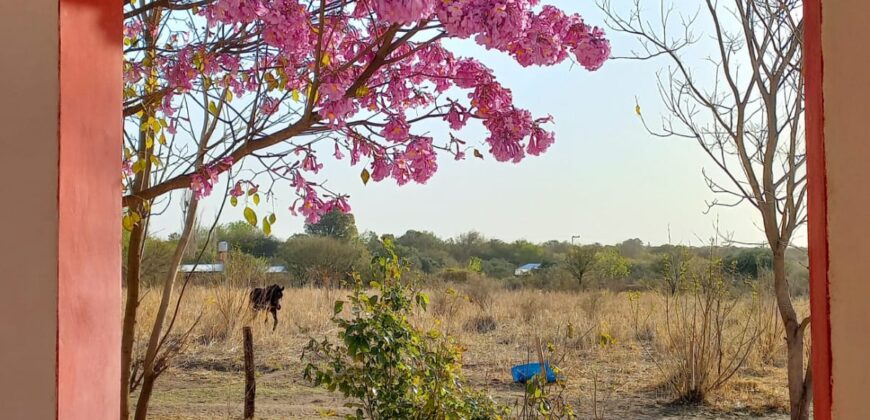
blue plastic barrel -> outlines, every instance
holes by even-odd
[[[532,378],[532,377],[541,373],[541,367],[540,363],[529,363],[512,367],[511,371],[514,382],[525,383]],[[556,381],[556,376],[554,372],[550,367],[548,363],[545,363],[545,367],[547,375],[547,382],[552,383]]]

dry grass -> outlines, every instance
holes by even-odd
[[[701,408],[685,409],[666,404],[674,399],[666,385],[665,352],[663,297],[651,292],[634,295],[599,291],[579,293],[525,290],[507,291],[486,284],[486,290],[443,286],[430,289],[431,305],[428,312],[416,314],[414,322],[425,328],[436,325],[452,333],[466,349],[463,369],[474,385],[489,390],[498,400],[512,405],[523,390],[510,382],[510,366],[533,359],[532,350],[536,336],[553,343],[562,355],[561,366],[568,381],[569,393],[582,418],[591,418],[593,405],[608,418],[661,418],[690,410],[687,419],[730,412],[777,415],[786,409],[785,372],[780,355],[781,332],[770,319],[755,320],[764,331],[746,364],[725,387],[709,397],[708,404]],[[240,328],[247,323],[253,326],[258,367],[258,407],[263,418],[316,418],[342,413],[340,398],[310,387],[302,380],[300,354],[308,339],[336,336],[330,321],[334,300],[343,297],[346,291],[311,288],[286,289],[276,332],[264,322],[265,314],[253,315],[246,309],[237,321],[227,323],[223,301],[236,302],[246,290],[219,286],[191,286],[180,311],[177,330],[186,330],[198,316],[202,316],[187,350],[158,383],[152,403],[154,418],[237,418],[241,410],[242,353]],[[142,300],[140,326],[149,325],[157,304],[157,293],[152,291]],[[807,302],[801,299],[796,305],[805,314]]]

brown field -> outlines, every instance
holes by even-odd
[[[463,359],[464,373],[472,385],[487,390],[496,400],[512,406],[522,395],[522,387],[511,383],[510,366],[530,360],[536,336],[553,343],[563,359],[559,366],[567,378],[568,396],[581,418],[593,418],[593,407],[606,418],[623,419],[757,417],[786,419],[787,399],[782,359],[784,340],[774,326],[777,320],[769,302],[760,303],[764,316],[746,317],[736,324],[756,323],[758,335],[743,368],[723,387],[709,396],[706,405],[689,407],[671,404],[675,397],[665,382],[673,364],[668,358],[663,296],[646,291],[632,302],[628,293],[509,291],[486,285],[479,287],[455,287],[460,293],[447,293],[448,286],[430,288],[431,303],[428,311],[417,315],[414,323],[428,328],[437,322],[467,349]],[[190,286],[178,316],[178,331],[189,329],[195,319],[200,318],[185,348],[158,382],[151,404],[151,419],[220,419],[241,418],[243,389],[241,326],[247,322],[254,327],[257,368],[257,415],[264,419],[315,418],[342,416],[342,397],[310,386],[302,377],[301,351],[310,338],[334,337],[336,333],[330,322],[334,299],[343,297],[347,291],[310,288],[286,289],[277,330],[273,332],[262,315],[252,320],[246,308],[246,291],[239,288]],[[156,309],[159,290],[149,290],[142,301],[137,347],[141,350]],[[495,329],[484,333],[486,315],[494,319]],[[807,301],[798,300],[799,311],[806,313]],[[751,305],[747,296],[741,306]]]

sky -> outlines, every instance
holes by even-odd
[[[350,167],[346,160],[337,162],[320,155],[326,165],[317,178],[326,181],[331,190],[348,194],[359,230],[399,234],[411,229],[430,231],[446,239],[474,229],[488,237],[509,241],[524,239],[534,242],[577,239],[578,243],[616,243],[634,237],[651,244],[700,244],[715,233],[714,225],[737,241],[760,242],[763,238],[757,211],[747,204],[732,208],[715,208],[708,213],[706,203],[716,198],[703,181],[702,170],[718,175],[698,145],[688,140],[655,138],[647,133],[634,111],[636,100],[648,121],[656,122],[664,112],[656,88],[656,72],[670,64],[663,59],[647,61],[612,60],[593,73],[567,62],[550,68],[523,68],[499,52],[489,52],[471,42],[451,43],[457,55],[476,57],[492,69],[501,83],[512,90],[515,105],[531,110],[534,116],[553,115],[555,122],[550,127],[556,134],[556,143],[541,157],[528,157],[519,164],[497,162],[491,157],[455,161],[449,156],[440,156],[438,173],[424,185],[410,184],[400,187],[389,180],[363,185],[359,176],[362,167]],[[303,230],[303,220],[287,211],[293,195],[289,187],[280,187],[275,202],[259,206],[275,207],[278,222],[273,226],[273,235],[281,239]],[[546,0],[568,12],[579,12],[589,24],[604,25],[603,16],[592,1]],[[161,237],[180,230],[182,217],[176,205],[152,221],[152,233]],[[201,224],[211,225],[223,198],[217,194],[201,203]],[[615,55],[626,55],[637,45],[632,38],[608,31]],[[466,128],[459,137],[482,150],[487,150],[483,128]],[[225,207],[219,222],[244,221],[241,208]],[[445,123],[427,126],[432,137],[445,139],[449,132]],[[798,231],[794,245],[806,245],[806,233]]]

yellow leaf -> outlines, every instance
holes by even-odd
[[[360,176],[364,185],[367,185],[368,181],[369,181],[371,176],[368,170],[364,168]]]
[[[230,102],[234,99],[232,91],[229,89],[227,89],[226,92],[226,101],[228,102]]]
[[[145,146],[146,144],[146,149],[149,149],[153,147],[153,135],[150,133],[146,133],[146,139]]]
[[[230,204],[234,207],[236,207],[238,203],[238,201],[237,197],[233,196],[231,196],[230,199]]]
[[[268,221],[269,219],[270,224],[274,224],[276,221],[276,216],[273,212],[269,217]]]
[[[361,86],[356,90],[355,95],[358,97],[362,97],[366,96],[369,92],[369,88],[366,86]]]
[[[154,155],[150,155],[149,157],[152,164],[158,167],[161,166],[162,163],[158,157]]]
[[[474,157],[481,159],[481,160],[485,158],[484,157],[481,152],[477,149],[474,149],[473,153]]]
[[[137,161],[133,163],[131,168],[134,173],[142,172],[145,168],[145,161],[143,160],[137,160]]]
[[[271,224],[268,220],[268,218],[264,217],[263,220],[263,232],[267,235],[271,235]]]
[[[258,205],[260,202],[260,196],[258,193],[253,195],[253,201],[255,205]]]
[[[133,221],[130,215],[124,215],[122,219],[122,225],[124,229],[128,231],[132,231],[133,228],[135,223]]]
[[[266,73],[265,77],[264,77],[267,84],[269,90],[273,90],[277,89],[278,85],[278,82],[274,76],[270,73]]]
[[[642,115],[641,114],[641,108],[639,104],[636,104],[635,111],[638,116]]]
[[[322,58],[321,62],[323,66],[329,66],[329,65],[331,62],[330,54],[327,52],[325,52],[322,57]]]
[[[294,89],[292,92],[291,96],[294,101],[299,102],[300,100],[300,94],[298,90]]]
[[[162,145],[166,145],[166,137],[164,133],[162,131],[158,139],[158,142]]]
[[[245,207],[244,211],[243,212],[245,218],[247,222],[253,226],[257,226],[257,217],[255,211],[249,207]]]
[[[209,113],[210,113],[215,116],[219,115],[218,114],[218,110],[216,105],[213,101],[209,101],[208,108]]]

